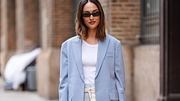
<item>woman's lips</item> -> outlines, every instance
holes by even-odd
[[[88,23],[92,25],[95,24],[95,21],[91,21],[91,22]]]

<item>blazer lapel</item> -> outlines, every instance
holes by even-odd
[[[78,37],[78,41],[74,43],[73,43],[72,47],[73,46],[72,48],[75,60],[77,67],[78,70],[82,80],[84,81],[84,74],[83,70],[82,57],[82,42]]]
[[[103,61],[106,53],[109,42],[109,40],[106,36],[106,39],[102,42],[103,41],[99,41],[98,50],[97,60],[96,69],[96,74],[95,78],[96,78],[99,72]]]
[[[77,67],[78,70],[82,80],[84,81],[84,74],[82,60],[82,43],[81,39],[78,39],[78,42],[77,40],[74,44],[73,42],[72,48],[75,60]],[[99,41],[98,46],[98,54],[97,58],[96,71],[95,78],[96,78],[99,72],[103,61],[108,47],[109,41],[109,40],[106,36],[106,39],[102,42],[103,41]]]

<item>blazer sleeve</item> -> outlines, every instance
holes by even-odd
[[[62,44],[61,50],[60,53],[60,77],[58,78],[60,78],[59,82],[60,80],[59,87],[59,101],[68,101],[68,56],[67,51],[68,53],[67,49],[68,50],[67,44]]]
[[[124,65],[123,56],[121,43],[119,42],[120,43],[116,44],[115,55],[115,70],[116,84],[117,88],[120,101],[125,101],[125,78]]]

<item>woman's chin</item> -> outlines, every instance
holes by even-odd
[[[95,25],[89,25],[88,28],[92,30],[97,29],[97,26]]]

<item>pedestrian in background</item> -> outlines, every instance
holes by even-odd
[[[101,5],[98,0],[80,0],[77,11],[75,26],[76,32],[76,36],[69,39],[63,43],[61,48],[60,63],[60,73],[59,96],[59,101],[125,101],[125,79],[124,66],[122,52],[122,47],[120,41],[116,39],[109,34],[105,32],[105,22],[104,13]]]

